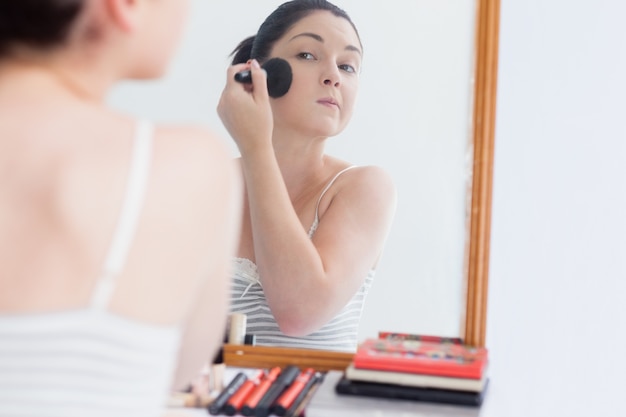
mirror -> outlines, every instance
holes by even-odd
[[[375,336],[379,330],[464,337],[468,344],[484,345],[491,194],[498,12],[499,0],[401,0],[390,3],[335,0],[335,4],[348,12],[359,30],[364,46],[364,60],[360,91],[353,120],[340,136],[328,139],[327,152],[357,164],[380,165],[392,174],[398,189],[398,211],[373,285],[365,305],[358,339]],[[136,115],[163,122],[191,122],[208,126],[228,140],[228,136],[215,111],[229,61],[228,55],[240,40],[255,33],[262,20],[283,1],[193,0],[189,25],[176,58],[166,78],[152,82],[129,82],[117,88],[109,99],[111,105]]]
[[[375,337],[379,330],[461,337],[464,300],[467,194],[471,177],[471,124],[475,6],[475,0],[410,0],[391,2],[361,2],[344,0],[340,3],[350,14],[358,28],[364,45],[364,56],[357,110],[349,128],[341,135],[328,141],[328,152],[357,163],[381,165],[391,173],[397,187],[398,199],[396,215],[374,283],[366,301],[360,328],[360,338]]]

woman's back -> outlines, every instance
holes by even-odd
[[[178,381],[183,383],[216,346],[226,310],[227,296],[226,270],[233,247],[237,188],[227,149],[208,133],[188,128],[155,128],[153,135],[148,127],[144,144],[136,150],[138,122],[76,99],[36,69],[18,72],[0,65],[0,341],[4,336],[6,350],[0,350],[0,375],[14,375],[17,380],[0,379],[0,393],[24,393],[40,386],[40,393],[64,392],[69,395],[75,387],[62,385],[68,381],[83,381],[83,391],[74,402],[61,398],[67,406],[96,404],[99,397],[135,368],[153,369],[153,390],[168,388],[182,331],[196,342],[180,354],[186,362],[179,370]],[[121,262],[110,299],[99,309],[91,303],[99,282],[106,279],[105,265],[119,222],[124,223],[125,203],[138,194],[144,194],[133,203],[139,215],[123,227],[120,240],[128,243],[127,257]],[[126,386],[136,383],[138,391],[150,391],[145,373],[137,372],[135,381],[125,381]],[[131,399],[133,391],[116,387],[118,393]],[[107,365],[120,368],[121,373],[105,371]],[[27,357],[29,349],[35,353],[31,362]],[[195,321],[204,321],[202,330]],[[34,396],[27,403],[36,404]]]
[[[48,103],[42,103],[41,95],[17,103],[4,87],[0,73],[0,237],[0,274],[4,286],[10,282],[11,291],[0,291],[0,305],[3,311],[50,311],[78,308],[86,304],[102,268],[122,206],[130,167],[136,121],[95,107],[50,98]],[[178,321],[187,302],[176,303],[171,295],[197,284],[199,254],[183,248],[209,244],[211,228],[220,216],[211,216],[227,187],[219,177],[229,164],[225,150],[203,132],[156,128],[149,178],[137,233],[112,309],[138,318],[168,324]],[[130,291],[141,286],[154,287],[138,306],[124,301]],[[27,80],[33,89],[44,88],[31,78]]]

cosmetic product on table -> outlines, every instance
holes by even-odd
[[[240,371],[236,376],[226,387],[213,402],[209,405],[208,410],[211,415],[217,415],[221,413],[223,408],[226,404],[232,395],[245,383],[248,378],[246,374]]]
[[[257,417],[265,417],[269,415],[271,407],[278,398],[296,379],[300,373],[300,371],[298,367],[291,365],[284,368],[265,394],[259,401],[255,409],[254,414]]]
[[[244,402],[261,381],[265,374],[264,370],[259,370],[257,374],[249,378],[244,383],[230,398],[224,407],[223,411],[225,415],[231,416],[235,415],[240,410],[244,403]]]
[[[320,373],[316,373],[313,368],[308,368],[302,372],[294,382],[276,401],[271,410],[272,413],[280,417],[285,416],[289,410],[298,406],[306,396],[311,388],[318,380],[321,375]]]
[[[254,415],[255,409],[259,402],[262,398],[267,392],[270,388],[272,384],[278,377],[281,371],[281,367],[273,367],[261,381],[257,387],[249,395],[241,409],[240,413],[245,416],[250,416]]]
[[[232,313],[229,317],[229,326],[228,343],[236,345],[243,345],[245,342],[246,331],[247,321],[247,317],[245,314],[237,313]]]
[[[317,371],[311,380],[310,380],[302,391],[294,401],[290,408],[286,410],[284,417],[298,417],[304,414],[304,411],[312,400],[313,396],[314,396],[324,380],[324,374]]]

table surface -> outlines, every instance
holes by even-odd
[[[335,394],[335,386],[343,373],[338,371],[331,371],[326,374],[324,381],[313,397],[306,411],[306,417],[349,417],[353,416],[368,417],[398,416],[409,417],[475,417],[480,415],[481,407],[470,407],[438,404],[403,400],[371,398],[340,395]],[[191,417],[208,416],[207,411],[203,409],[168,409],[163,417]]]

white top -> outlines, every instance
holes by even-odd
[[[343,309],[329,322],[320,329],[304,337],[292,337],[284,335],[280,330],[266,300],[260,281],[256,265],[250,260],[243,258],[235,258],[233,264],[233,277],[231,285],[231,313],[244,313],[247,317],[246,333],[255,335],[256,345],[269,346],[277,346],[351,352],[356,350],[358,339],[358,328],[365,299],[368,292],[373,282],[375,271],[370,270],[362,285]],[[355,166],[350,166],[337,174],[322,191],[317,203],[314,222],[309,230],[309,237],[313,236],[319,223],[318,210],[322,197],[340,175]]]
[[[117,227],[102,273],[94,291],[90,305],[82,309],[58,312],[0,315],[0,416],[81,416],[157,416],[161,414],[169,391],[180,341],[180,330],[174,326],[161,326],[129,319],[106,311],[115,289],[117,277],[123,268],[134,237],[142,206],[149,175],[152,156],[152,125],[146,122],[140,122],[135,133],[133,156],[125,197]]]

